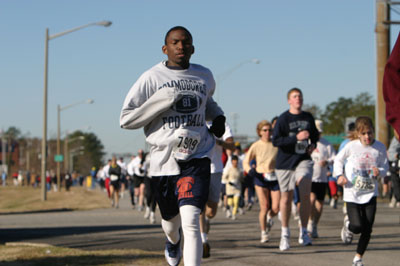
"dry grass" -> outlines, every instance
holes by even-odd
[[[71,187],[71,191],[67,192],[63,190],[60,192],[47,192],[47,200],[42,202],[41,198],[42,192],[40,188],[7,186],[8,187],[0,187],[0,214],[23,212],[29,212],[49,210],[59,210],[63,209],[78,210],[84,210],[100,208],[109,208],[109,202],[104,193],[99,190],[88,190],[83,187]]]
[[[108,265],[112,266],[123,265],[165,265],[165,261],[162,252],[152,252],[132,249],[116,250],[89,251],[36,244],[22,243],[9,243],[6,245],[0,245],[0,266],[6,265],[17,266],[35,265],[42,266],[75,265]],[[64,191],[58,192],[48,192],[46,201],[41,201],[41,188],[6,186],[8,187],[0,187],[0,214],[12,213],[35,212],[67,209],[72,210],[84,210],[100,208],[109,208],[109,202],[104,192],[97,190],[88,190],[83,187],[72,187],[69,192]]]
[[[70,265],[108,265],[112,266],[123,265],[165,265],[164,256],[159,252],[153,252],[130,249],[132,250],[113,250],[91,251],[50,246],[45,247],[41,246],[33,246],[21,244],[16,244],[18,245],[8,246],[0,245],[0,265],[21,266],[34,265],[47,266]]]

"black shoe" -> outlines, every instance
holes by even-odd
[[[201,257],[205,258],[209,258],[210,256],[210,246],[208,242],[204,243],[203,244],[203,256]]]
[[[165,253],[165,257],[168,264],[172,266],[176,266],[179,265],[182,255],[182,254],[180,246],[182,235],[180,235],[181,237],[177,244],[172,244],[168,239],[166,240]]]

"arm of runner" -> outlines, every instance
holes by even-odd
[[[120,118],[120,126],[125,129],[137,129],[145,126],[161,113],[167,110],[171,107],[173,103],[180,99],[181,95],[172,88],[163,88],[154,93],[150,98],[145,101],[142,105],[138,106],[133,101],[135,94],[136,93],[131,91],[135,88],[133,87],[126,97],[121,113]]]

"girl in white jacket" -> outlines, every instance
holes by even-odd
[[[358,266],[363,265],[362,261],[362,257],[368,245],[370,239],[376,211],[376,198],[378,194],[378,184],[377,179],[385,176],[388,169],[387,154],[384,144],[374,139],[374,130],[372,120],[368,117],[357,117],[355,134],[357,134],[357,139],[350,142],[339,152],[334,161],[334,176],[338,176],[338,185],[344,186],[344,194],[343,198],[346,203],[347,209],[347,214],[345,218],[341,236],[344,244],[350,244],[354,233],[356,234],[361,233],[357,247],[357,252],[353,260],[353,265]]]

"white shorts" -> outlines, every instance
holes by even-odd
[[[218,172],[220,173],[211,173],[210,181],[209,192],[208,200],[214,202],[214,203],[218,203],[221,190],[221,184],[222,172]]]
[[[280,189],[281,192],[285,192],[292,191],[295,189],[296,183],[298,181],[302,178],[307,178],[312,179],[313,171],[313,166],[314,162],[311,160],[302,160],[297,166],[295,170],[291,170],[275,169]]]

